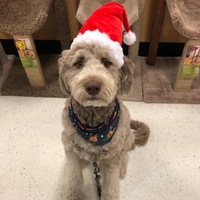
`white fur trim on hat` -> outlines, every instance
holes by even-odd
[[[73,41],[70,48],[76,47],[75,46],[75,45],[84,41],[85,42],[90,43],[94,41],[101,45],[102,46],[106,46],[109,48],[109,52],[112,58],[117,62],[118,66],[118,68],[121,68],[124,63],[123,57],[124,57],[122,48],[118,42],[115,42],[111,40],[109,36],[104,33],[100,33],[99,30],[91,31],[88,30],[87,32],[86,30],[84,34],[78,34],[76,38]]]
[[[136,36],[135,33],[131,32],[133,31],[129,31],[124,33],[123,42],[128,45],[132,45],[136,40]]]

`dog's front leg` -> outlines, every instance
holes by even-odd
[[[80,160],[78,156],[71,152],[66,152],[67,158],[67,194],[67,200],[81,200],[83,199],[82,194],[82,189],[81,189],[83,182],[83,177],[80,162]]]
[[[119,167],[121,166],[114,164],[105,164],[107,165],[102,165],[102,168],[104,179],[102,187],[102,194],[103,200],[119,200]]]

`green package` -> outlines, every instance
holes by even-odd
[[[196,66],[197,65],[184,65],[183,67],[181,76],[184,77],[198,77],[199,73],[199,71],[200,65]]]
[[[36,59],[37,58],[30,58],[24,57],[20,57],[21,62],[24,68],[33,67],[38,67],[38,65]]]

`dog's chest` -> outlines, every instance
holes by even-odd
[[[79,145],[74,145],[73,148],[74,154],[75,152],[77,156],[81,159],[83,159],[89,161],[101,160],[106,158],[110,154],[110,150],[100,149],[96,150],[91,148],[86,148],[88,149],[78,146]]]
[[[85,152],[81,152],[79,151],[75,148],[73,148],[74,152],[80,157],[78,158],[89,161],[93,161],[93,159],[92,155],[89,154]]]

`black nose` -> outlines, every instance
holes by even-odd
[[[100,92],[101,88],[101,84],[98,82],[93,80],[88,82],[87,82],[85,86],[85,89],[88,94],[92,95],[96,95]]]

